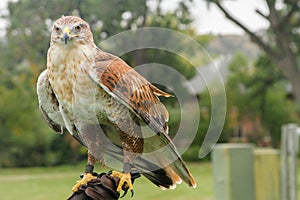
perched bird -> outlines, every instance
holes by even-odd
[[[92,175],[95,162],[98,161],[104,165],[107,157],[111,157],[123,163],[123,172],[113,171],[111,175],[121,179],[117,188],[118,193],[124,185],[133,192],[133,187],[131,181],[131,172],[138,171],[156,185],[162,188],[173,188],[182,180],[192,187],[196,187],[195,181],[176,149],[168,135],[168,112],[165,107],[160,101],[158,96],[170,97],[171,95],[158,89],[118,57],[103,51],[94,44],[92,32],[87,22],[77,16],[63,16],[54,23],[51,35],[50,45],[47,56],[47,68],[40,74],[37,84],[37,90],[40,109],[47,124],[54,130],[61,133],[66,130],[79,142],[88,149],[88,160],[84,176],[73,188],[73,192],[94,178]],[[147,125],[154,133],[150,136],[144,137],[141,125]]]

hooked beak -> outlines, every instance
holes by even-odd
[[[66,46],[68,41],[70,39],[69,34],[65,33],[64,32],[63,39]]]
[[[62,34],[63,34],[62,38],[66,46],[68,44],[66,43],[70,40],[71,36],[70,38],[71,30],[68,28],[66,28],[64,29]]]

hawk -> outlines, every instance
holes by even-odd
[[[138,171],[156,185],[162,188],[173,188],[183,180],[191,187],[197,187],[194,179],[168,135],[168,112],[158,97],[163,96],[167,97],[172,96],[154,86],[121,59],[100,49],[94,44],[93,36],[88,23],[79,17],[73,16],[63,16],[54,23],[52,30],[50,45],[47,56],[47,68],[40,74],[37,84],[37,91],[40,109],[48,126],[57,132],[62,133],[66,130],[79,142],[88,149],[88,158],[84,176],[71,190],[76,191],[82,185],[94,178],[92,175],[95,162],[99,161],[101,164],[105,165],[107,158],[111,157],[123,164],[122,172],[114,170],[111,175],[120,178],[117,192],[121,191],[123,185],[130,189],[133,195],[133,189],[130,172]],[[143,132],[143,126],[148,126],[153,134],[145,136]]]

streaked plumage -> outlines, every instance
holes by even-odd
[[[175,147],[168,136],[168,112],[165,107],[160,101],[158,96],[164,96],[169,97],[170,95],[158,89],[119,58],[97,48],[93,41],[93,37],[88,24],[79,17],[71,16],[63,16],[55,22],[52,32],[50,45],[47,58],[47,69],[41,73],[38,80],[37,87],[40,108],[47,123],[54,130],[62,133],[65,128],[83,145],[87,147],[90,155],[105,164],[104,156],[110,156],[128,165],[124,166],[124,172],[129,172],[135,167],[153,183],[164,188],[171,188],[182,180],[192,187],[197,185],[177,151]],[[155,134],[150,138],[144,138],[140,124],[147,124]],[[164,148],[163,154],[147,154],[147,153]],[[90,164],[94,164],[91,157]],[[173,158],[174,163],[170,163]]]

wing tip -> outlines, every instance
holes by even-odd
[[[195,188],[197,187],[197,184],[194,178],[189,170],[188,171],[189,179],[189,183],[190,187]]]
[[[173,95],[163,91],[157,88],[156,86],[152,85],[151,84],[153,91],[153,93],[157,96],[163,96],[168,98],[169,97],[175,97]]]

